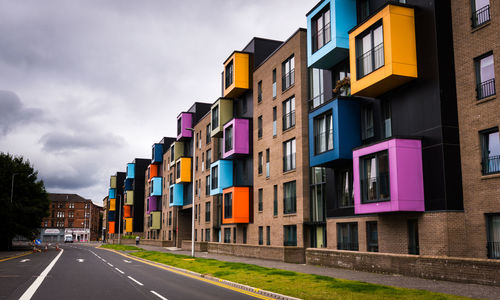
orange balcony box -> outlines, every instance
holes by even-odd
[[[108,221],[108,233],[113,234],[115,233],[115,223],[114,221],[110,221],[109,223]]]
[[[248,223],[250,222],[250,207],[251,191],[250,187],[231,187],[223,190],[223,224]]]
[[[192,181],[192,158],[190,157],[180,157],[176,162],[175,172],[176,176],[176,182],[174,183],[187,183]]]
[[[124,205],[123,208],[123,216],[124,218],[128,218],[132,217],[132,206],[128,205]]]
[[[154,177],[158,177],[159,175],[159,165],[154,164],[150,164],[148,167],[148,172],[149,176],[148,181],[152,181],[150,180]]]
[[[251,85],[250,64],[251,60],[250,53],[242,52],[238,51],[234,51],[230,57],[224,62],[223,79],[222,77],[224,92],[224,98],[234,98],[239,96],[249,89],[250,89]]]

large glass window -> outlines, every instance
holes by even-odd
[[[315,137],[314,135],[315,145],[315,153],[319,154],[333,149],[333,120],[332,113],[330,112],[319,116],[314,119],[314,129]]]
[[[346,59],[341,62],[333,67],[331,71],[332,71],[332,82],[334,97],[341,96],[346,96],[350,95],[350,87],[349,82],[344,82],[348,79],[345,78],[350,78],[350,68],[349,61],[350,60]]]
[[[277,108],[275,105],[273,108],[273,136],[276,136],[277,134]]]
[[[286,60],[282,63],[282,91],[284,91],[294,84],[294,56],[292,56]]]
[[[342,250],[346,250],[357,251],[359,250],[358,237],[358,223],[337,223],[337,249]]]
[[[283,131],[295,126],[295,98],[293,95],[292,97],[288,99],[283,102],[283,114],[282,118],[283,122]]]
[[[177,122],[177,135],[180,135],[182,131],[182,117],[178,119]]]
[[[496,173],[500,173],[500,143],[499,132],[498,127],[483,131],[480,134],[481,138],[482,156],[482,171],[483,175]]]
[[[266,245],[271,245],[271,233],[270,226],[266,226]]]
[[[378,69],[384,65],[384,56],[383,33],[383,28],[381,24],[378,24],[370,29],[365,33],[361,36],[356,38],[356,56],[357,78],[359,79],[374,71]]]
[[[211,216],[211,202],[206,202],[205,205],[205,222],[210,222]]]
[[[206,158],[207,168],[209,168],[211,163],[212,154],[211,153],[211,149],[208,149],[206,153]]]
[[[490,1],[488,0],[472,0],[472,27],[476,27],[481,25],[489,21],[490,19]]]
[[[348,208],[354,206],[353,183],[353,177],[351,169],[346,169],[342,170],[340,169],[335,171],[335,176],[337,196],[338,204],[336,205],[340,208]]]
[[[211,189],[217,189],[218,187],[218,166],[213,166],[215,167],[211,168]]]
[[[225,72],[225,88],[227,89],[233,82],[233,60],[226,65]]]
[[[366,222],[367,243],[367,251],[372,252],[378,252],[378,233],[377,222],[375,221],[368,221],[370,222]]]
[[[263,124],[263,121],[262,116],[259,116],[258,119],[258,137],[259,139],[262,138],[263,132],[262,128]]]
[[[211,113],[212,118],[211,120],[212,130],[215,130],[219,125],[219,104],[212,109],[212,115]]]
[[[225,152],[231,151],[233,148],[233,126],[231,125],[226,128],[225,129],[224,136]]]
[[[174,199],[174,190],[173,186],[171,187],[170,188],[169,199],[169,203],[172,204]]]
[[[387,100],[385,100],[382,104],[382,110],[384,122],[384,138],[387,138],[392,136],[392,118],[391,103]]]
[[[272,74],[272,87],[273,97],[274,99],[277,95],[277,76],[276,69],[273,69]]]
[[[322,11],[316,16],[312,20],[312,47],[314,52],[321,48],[331,40],[330,17],[330,11],[329,7]]]
[[[360,158],[360,175],[361,189],[362,203],[377,202],[390,200],[390,195],[389,159],[387,151],[382,151],[377,153],[371,154]]]
[[[416,219],[411,219],[407,221],[408,233],[408,254],[413,254],[418,255],[419,253],[419,247],[418,226],[418,220]]]
[[[362,138],[363,140],[368,139],[374,137],[375,133],[374,128],[374,122],[373,109],[372,105],[366,105],[361,107],[361,113],[362,117],[361,122],[361,130]]]
[[[296,142],[295,138],[292,139],[287,141],[283,143],[283,170],[284,172],[288,171],[293,170],[296,168]]]
[[[258,211],[261,212],[263,211],[263,189],[261,188],[259,189],[258,190]]]
[[[206,187],[205,191],[207,197],[208,196],[210,195],[210,175],[206,176]]]
[[[231,228],[224,228],[224,243],[230,243],[231,241]]]
[[[273,215],[276,216],[277,216],[278,212],[278,186],[276,185],[274,185],[273,190]]]
[[[323,70],[319,69],[311,68],[309,71],[309,93],[310,109],[316,108],[324,103],[323,82]]]
[[[487,240],[488,254],[488,258],[500,259],[500,214],[492,214],[486,216],[487,222]]]
[[[326,217],[325,213],[326,207],[325,201],[326,195],[326,172],[325,168],[319,167],[312,167],[311,170],[311,183],[310,187],[311,199],[310,197],[311,205],[311,218],[313,222],[319,222],[325,221]]]
[[[257,84],[257,100],[259,104],[262,100],[262,81],[259,81]]]
[[[259,226],[258,229],[258,241],[259,245],[263,245],[263,226]]]
[[[290,182],[284,183],[283,187],[284,191],[284,212],[285,214],[296,213],[296,181],[292,181]]]
[[[263,154],[264,153],[260,152],[258,154],[258,174],[262,174],[263,170]]]
[[[270,149],[268,149],[270,148],[266,149],[266,177],[270,177]]]
[[[206,144],[209,144],[211,141],[211,124],[209,123],[206,127]]]
[[[493,53],[489,53],[475,59],[476,73],[477,89],[476,87],[477,95],[477,99],[481,99],[489,97],[496,94],[495,82],[494,63]]]
[[[285,225],[284,228],[284,246],[297,246],[297,226],[295,225]]]
[[[231,192],[229,193],[224,194],[224,218],[232,218],[232,194]]]

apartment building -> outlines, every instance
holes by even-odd
[[[107,213],[103,214],[107,217],[106,233],[107,238],[111,237],[115,234],[123,232],[123,222],[119,222],[123,215],[123,197],[124,185],[126,174],[125,172],[116,172],[115,175],[110,176],[110,181],[106,205],[104,208]]]
[[[500,73],[500,45],[497,40],[500,35],[500,4],[498,0],[457,0],[452,2],[453,43],[455,61],[456,83],[462,166],[464,198],[465,224],[465,235],[461,240],[466,246],[466,256],[481,258],[500,258],[500,149],[499,132],[500,118],[498,113],[500,109],[500,101],[497,97],[498,83],[495,76]]]
[[[139,158],[135,158],[132,162],[127,164],[123,193],[123,232],[128,234],[137,233],[142,233],[144,230],[145,205],[144,207],[145,183],[145,173],[147,168],[151,161],[150,159]]]
[[[104,240],[107,238],[107,234],[108,220],[107,222],[108,216],[108,211],[109,213],[108,204],[109,200],[108,196],[107,196],[103,198],[103,205],[102,216],[101,225],[102,223],[101,230],[102,235],[101,239]]]
[[[451,23],[450,1],[386,1],[378,0],[338,1],[320,1],[307,15],[308,66],[310,70],[309,121],[309,147],[311,171],[311,206],[318,210],[317,217],[326,219],[326,247],[332,249],[409,254],[464,256],[465,250],[462,245],[463,227],[463,206],[455,83]]]

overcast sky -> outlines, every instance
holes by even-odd
[[[316,4],[317,0],[293,0],[265,1],[261,0],[173,1],[88,1],[38,1],[14,1],[0,0],[0,151],[23,156],[31,161],[49,192],[76,193],[99,204],[107,194],[110,174],[125,170],[126,164],[136,158],[151,158],[151,145],[165,136],[175,136],[177,113],[189,108],[194,101],[213,102],[220,96],[220,76],[223,61],[235,50],[241,50],[253,36],[281,40],[285,40],[299,27],[306,27],[305,14]]]

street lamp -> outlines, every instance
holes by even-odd
[[[18,173],[14,173],[12,174],[11,187],[11,193],[10,202],[12,205],[13,201],[13,196],[14,182],[15,176],[19,174]]]
[[[119,206],[119,211],[118,215],[119,219],[118,238],[118,244],[121,244],[121,220],[122,222],[121,213],[121,209],[122,205],[121,204],[121,196],[120,194],[116,195],[119,197],[119,202],[118,200]]]
[[[195,176],[195,170],[194,165],[195,165],[194,161],[196,158],[195,153],[197,140],[195,140],[195,132],[194,128],[185,128],[188,130],[192,132],[193,144],[193,149],[192,170],[192,201],[192,227],[191,234],[192,232],[191,243],[192,248],[191,251],[191,255],[194,259],[195,255],[194,241],[195,239],[194,234],[195,228],[194,230],[195,222],[195,182],[194,184]]]

